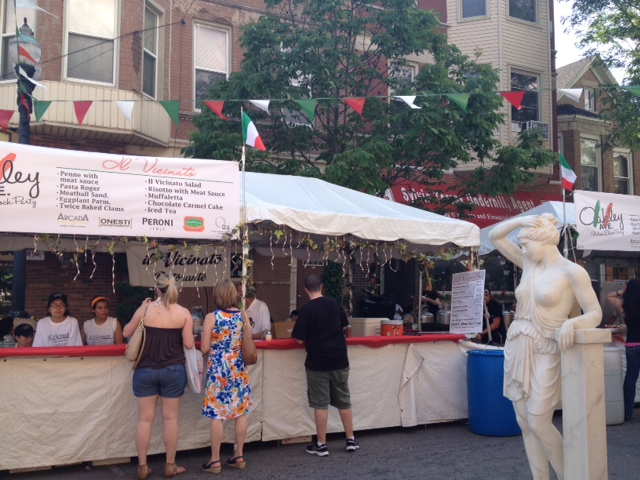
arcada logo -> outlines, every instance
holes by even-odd
[[[185,231],[192,232],[201,232],[205,230],[204,218],[200,217],[194,217],[190,216],[184,218],[184,225],[183,227]]]
[[[88,214],[80,215],[76,215],[64,214],[60,213],[57,218],[59,223],[71,223],[75,224],[82,223],[89,223]]]
[[[600,204],[600,200],[597,200],[594,207],[584,207],[579,213],[579,220],[583,226],[590,226],[599,231],[609,231],[612,233],[620,233],[624,232],[624,226],[623,215],[615,213],[613,202],[610,202],[604,210]]]

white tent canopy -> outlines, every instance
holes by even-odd
[[[548,201],[534,208],[514,216],[513,218],[535,215],[541,215],[545,213],[549,213],[555,216],[558,220],[558,226],[560,229],[564,225],[575,225],[575,209],[573,203],[566,203],[563,208],[563,202],[553,201]],[[493,252],[496,248],[489,238],[489,233],[498,225],[502,224],[505,221],[480,229],[480,244],[479,255],[485,255]],[[520,229],[518,228],[510,233],[508,238],[515,242],[517,241],[517,235]]]
[[[479,246],[480,241],[479,228],[470,222],[453,219],[342,187],[314,178],[254,173],[246,173],[247,222],[252,223],[270,221],[277,225],[285,225],[297,231],[332,236],[352,235],[363,240],[391,242],[401,239],[414,245],[434,247],[453,244],[461,247]]]

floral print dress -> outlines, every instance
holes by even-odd
[[[211,346],[207,366],[206,387],[202,415],[211,419],[228,420],[248,413],[251,405],[251,392],[249,375],[245,368],[241,348],[243,332],[243,318],[240,310],[217,310],[214,312],[215,322],[211,334]]]

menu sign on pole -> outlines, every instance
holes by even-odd
[[[145,236],[213,240],[220,239],[239,224],[239,175],[237,162],[210,160],[119,155],[62,150],[0,142],[0,231],[115,236]]]
[[[458,334],[475,334],[481,332],[483,328],[484,298],[485,270],[478,270],[476,271],[453,274],[451,305],[450,332]]]

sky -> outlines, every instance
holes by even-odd
[[[556,35],[555,42],[557,51],[556,60],[556,66],[561,67],[581,59],[583,55],[579,49],[575,46],[576,40],[572,34],[566,34],[564,31],[566,26],[562,25],[560,21],[562,17],[567,16],[571,14],[571,2],[558,2],[558,0],[554,0],[555,30]],[[618,82],[622,83],[623,73],[622,69],[612,69],[612,73]]]

